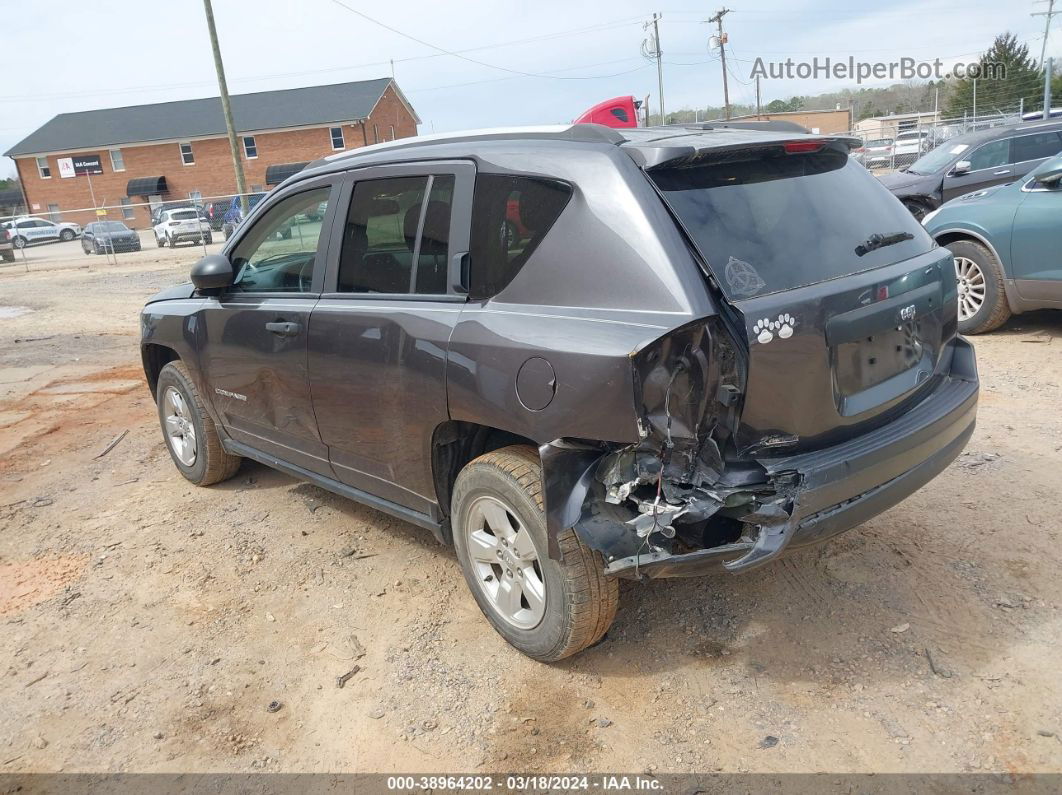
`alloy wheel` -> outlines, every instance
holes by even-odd
[[[468,551],[477,584],[490,603],[496,615],[516,628],[527,630],[537,626],[545,615],[546,599],[545,580],[536,548],[529,531],[524,526],[513,509],[495,496],[485,495],[477,498],[470,507],[464,529],[466,534]]]
[[[960,321],[969,320],[980,311],[984,304],[986,296],[986,285],[984,273],[977,263],[967,257],[955,257],[955,267],[957,280],[958,298],[958,317]]]
[[[167,440],[174,454],[183,465],[190,467],[194,465],[197,457],[197,442],[194,425],[190,417],[186,398],[173,386],[167,388],[164,397],[164,421]]]

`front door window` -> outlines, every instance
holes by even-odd
[[[269,209],[237,244],[232,256],[233,269],[238,273],[232,290],[246,292],[308,292],[311,288],[312,276],[324,219],[329,203],[330,187],[322,187],[285,198]]]

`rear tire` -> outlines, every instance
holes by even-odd
[[[158,247],[161,248],[165,247],[165,239],[160,237],[156,237],[156,242]]]
[[[231,478],[239,468],[242,458],[225,452],[215,424],[205,408],[197,390],[182,361],[169,362],[161,371],[157,383],[156,392],[159,418],[167,448],[176,467],[187,480],[199,486],[208,486]],[[187,445],[190,435],[191,455]]]
[[[68,242],[74,239],[76,234],[71,230],[67,229],[61,231],[60,236],[60,240],[64,242]]]
[[[549,558],[542,492],[540,460],[536,449],[524,446],[510,446],[484,455],[467,464],[457,478],[452,503],[453,538],[465,579],[479,607],[496,631],[519,651],[538,661],[553,662],[574,654],[600,641],[615,618],[618,601],[618,581],[605,577],[601,554],[584,545],[570,528],[559,535],[560,561]],[[505,594],[515,589],[523,594],[506,609]],[[531,600],[532,587],[545,603],[542,607],[537,596]]]
[[[1012,315],[1005,292],[1004,285],[1005,274],[1002,266],[989,248],[975,241],[961,240],[946,245],[955,258],[956,276],[959,286],[959,317],[958,328],[960,333],[972,335],[989,332],[1003,325]]]

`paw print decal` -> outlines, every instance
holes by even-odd
[[[778,331],[777,333],[779,338],[783,339],[787,339],[792,336],[794,330],[795,320],[792,316],[786,313],[787,314],[780,314],[777,321]]]
[[[782,313],[774,320],[767,318],[760,319],[753,325],[752,332],[759,343],[764,344],[770,343],[776,336],[781,339],[788,339],[793,335],[795,326],[797,321],[793,316],[787,313]]]

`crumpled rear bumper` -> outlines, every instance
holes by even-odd
[[[973,348],[964,338],[954,339],[951,369],[930,395],[892,423],[833,447],[794,456],[758,459],[770,476],[795,472],[800,478],[791,515],[785,523],[761,529],[757,539],[676,555],[663,552],[648,553],[610,562],[605,569],[608,574],[630,577],[673,577],[696,576],[721,567],[732,572],[746,571],[778,557],[785,550],[820,542],[862,523],[902,501],[941,472],[958,456],[974,431],[979,385]]]

